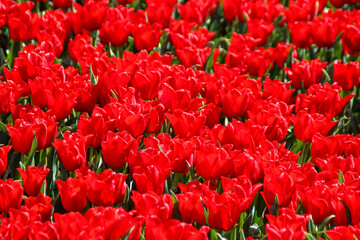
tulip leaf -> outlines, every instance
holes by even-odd
[[[351,214],[349,209],[347,205],[343,200],[339,199],[342,203],[344,206],[346,212],[347,220],[348,225],[352,225],[352,223]]]
[[[89,72],[90,74],[90,79],[91,83],[95,86],[98,82],[98,77],[95,77],[95,76],[93,72],[91,64],[90,66]]]
[[[331,82],[331,78],[327,71],[325,69],[321,69],[321,70],[323,73],[327,82]]]
[[[24,165],[29,166],[33,166],[34,164],[33,162],[36,150],[38,143],[37,145],[37,141],[35,133],[33,135],[33,139],[29,154],[28,155],[25,159],[25,161]]]
[[[317,232],[316,226],[315,225],[311,216],[310,217],[310,218],[308,222],[307,227],[308,232],[310,232],[312,234],[316,234]]]
[[[209,211],[205,205],[201,197],[200,196],[200,200],[203,207],[204,215],[206,224],[208,225],[208,221]]]
[[[335,218],[335,215],[331,215],[329,216],[324,220],[323,221],[319,226],[319,231],[323,231],[326,226],[329,222],[330,221],[334,218]]]
[[[6,132],[7,130],[6,126],[1,120],[0,123],[0,128],[2,132]]]
[[[255,236],[255,237],[259,235],[260,233],[261,235],[261,230],[259,226],[255,223],[253,224],[249,227],[249,235],[251,236]]]
[[[279,203],[278,198],[277,194],[276,193],[274,202],[270,209],[270,213],[275,216],[277,217],[278,215],[279,206],[278,201]]]
[[[196,179],[194,171],[189,162],[186,160],[187,165],[189,170],[190,176],[190,181],[195,180]]]
[[[343,174],[341,170],[339,170],[338,178],[338,182],[340,183],[344,183],[344,178]]]
[[[293,45],[291,45],[289,53],[286,58],[285,65],[286,63],[286,67],[291,67],[292,62],[293,50]]]
[[[109,41],[108,50],[109,57],[116,57],[116,56],[112,50],[112,47],[110,42]]]
[[[77,127],[78,123],[76,123],[70,126],[66,126],[60,129],[58,132],[57,136],[54,138],[58,138],[62,135],[61,134],[67,131],[71,131],[75,129]]]
[[[58,170],[58,166],[57,164],[58,162],[56,158],[56,152],[54,148],[52,147],[46,158],[47,158],[47,166],[50,170],[49,174],[47,176],[46,180],[47,184],[46,195],[49,196],[53,197],[54,191],[53,193],[53,189],[55,184],[56,176],[56,174]]]
[[[174,204],[178,203],[178,200],[175,194],[171,189],[170,192],[170,193],[172,197],[173,203]]]
[[[305,232],[306,238],[306,239],[311,240],[316,240],[316,238],[311,234],[307,232]]]
[[[268,74],[272,68],[273,64],[273,62],[271,62],[265,73],[263,78],[265,79],[265,78]]]
[[[127,240],[129,237],[134,228],[133,226],[124,236],[122,239],[123,240]]]
[[[110,90],[111,94],[114,99],[118,100],[118,98],[115,93],[111,88]]]
[[[227,238],[223,237],[220,233],[216,232],[217,239],[223,240],[227,240]],[[212,230],[213,230],[213,229],[212,228]]]

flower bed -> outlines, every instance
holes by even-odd
[[[0,239],[292,239],[360,239],[360,139],[359,135],[360,111],[359,87],[360,19],[359,0],[285,0],[281,1],[243,0],[134,0],[49,0],[18,2],[11,0],[1,0],[0,5],[0,214]]]

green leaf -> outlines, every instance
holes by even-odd
[[[292,56],[293,52],[293,45],[291,45],[290,50],[285,62],[286,66],[287,67],[291,67],[292,62],[292,58],[293,54]]]
[[[201,197],[200,196],[201,205],[202,203],[204,213],[205,219],[206,224],[208,225],[208,220],[209,212],[203,201]]]
[[[118,98],[115,93],[112,89],[110,89],[112,96],[114,99],[118,100]]]
[[[331,215],[329,216],[324,220],[323,221],[319,226],[319,231],[323,231],[326,226],[329,222],[330,221],[334,218],[335,218],[335,215]]]
[[[7,130],[6,126],[1,120],[0,123],[0,128],[2,132],[6,132]]]
[[[255,237],[259,235],[260,233],[261,235],[261,230],[259,226],[255,223],[256,224],[252,224],[249,228],[249,232],[250,236],[255,236]]]
[[[37,140],[34,132],[33,137],[33,139],[30,151],[25,161],[26,161],[25,164],[27,166],[33,165],[33,162],[36,150],[38,143],[37,145]]]
[[[306,238],[306,239],[311,240],[316,240],[316,238],[311,234],[307,232],[305,232]]]
[[[312,234],[316,234],[317,232],[316,226],[315,225],[311,216],[310,217],[310,218],[308,222],[307,227],[308,232],[310,232]]]
[[[171,189],[170,192],[170,193],[172,197],[173,203],[174,204],[178,203],[178,200],[175,194]]]
[[[187,165],[189,170],[190,176],[191,177],[190,180],[191,181],[196,179],[194,171],[189,162],[186,160]]]
[[[271,62],[265,73],[263,78],[265,79],[266,75],[267,76],[271,69],[273,65],[273,62]]]
[[[278,205],[279,200],[278,202],[278,197],[276,193],[275,197],[274,204],[271,206],[270,211],[271,214],[277,217],[278,215],[279,203]]]
[[[340,183],[344,183],[344,178],[343,174],[341,170],[339,170],[338,178],[338,182]]]
[[[223,240],[227,240],[227,238],[223,237],[220,233],[216,232],[217,239]],[[213,229],[212,228],[212,230],[213,230]]]
[[[321,69],[324,75],[327,82],[331,82],[331,78],[327,71],[325,69]]]
[[[129,237],[134,228],[133,226],[124,236],[122,239],[123,240],[127,240]]]
[[[63,132],[70,131],[71,131],[77,127],[78,123],[74,123],[76,124],[72,124],[71,126],[66,126],[62,128],[59,130],[57,135],[56,138],[59,138]]]
[[[95,77],[95,76],[93,72],[91,64],[90,66],[89,72],[90,74],[90,79],[91,83],[95,86],[98,82],[98,77]]]
[[[352,225],[351,214],[349,209],[345,202],[339,198],[339,199],[342,203],[344,206],[346,212],[347,220],[348,225]]]

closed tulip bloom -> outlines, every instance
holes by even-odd
[[[232,160],[229,155],[227,151],[225,150],[225,146],[219,148],[214,144],[205,144],[201,146],[199,151],[195,151],[194,156],[194,164],[196,168],[196,173],[200,176],[207,180],[210,179],[220,179],[221,175],[227,177],[233,169],[233,165]]]
[[[95,206],[103,206],[105,207],[113,205],[116,202],[121,202],[122,198],[121,197],[117,198],[118,191],[122,191],[123,189],[124,182],[127,176],[122,174],[121,173],[117,174],[110,169],[108,169],[99,174],[97,174],[90,171],[86,178],[87,196],[90,202]]]
[[[85,208],[87,203],[86,192],[86,184],[84,180],[82,180],[74,178],[68,178],[65,182],[60,180],[56,180],[56,183],[58,187],[61,199],[62,204],[66,211],[70,212],[71,211],[81,211]]]
[[[7,179],[6,181],[0,179],[0,212],[3,213],[8,213],[8,211],[12,208],[19,209],[23,198],[23,188],[20,183],[11,179]]]
[[[301,89],[302,84],[305,90],[306,89],[307,89],[313,84],[321,83],[320,82],[323,75],[322,69],[325,69],[327,65],[327,62],[323,62],[322,63],[320,59],[316,59],[309,61],[304,59],[300,62],[292,64],[291,68],[285,68],[285,70],[289,76],[290,80],[292,81],[293,85],[296,89]]]
[[[38,168],[34,166],[28,166],[26,170],[26,171],[22,169],[18,168],[17,169],[20,174],[22,178],[24,190],[26,194],[30,196],[34,196],[34,197],[38,195],[40,191],[44,181],[47,175],[50,171],[50,169],[47,169],[45,165],[41,166],[43,167]]]
[[[27,11],[21,12],[17,14],[10,15],[10,17],[8,21],[8,25],[11,39],[16,42],[23,41],[27,41],[33,39],[35,39],[36,35],[38,34],[40,29],[41,19],[38,14],[30,12],[28,9]]]
[[[132,191],[133,196],[131,197],[135,205],[135,208],[138,214],[142,216],[154,215],[158,216],[161,220],[165,221],[171,218],[172,213],[173,209],[173,203],[171,195],[169,194],[158,195],[152,192],[141,194],[135,191]]]
[[[150,51],[155,47],[158,45],[162,33],[161,30],[161,25],[157,23],[153,24],[148,24],[142,23],[133,27],[132,34],[134,38],[134,44],[137,50],[141,50],[146,49],[144,50]]]
[[[103,23],[102,27],[99,31],[100,36],[101,40],[104,44],[109,44],[109,43],[113,46],[121,47],[122,46],[126,43],[127,43],[131,28],[130,23],[128,20],[115,20],[111,21],[107,21]]]
[[[80,16],[81,22],[85,29],[92,31],[100,29],[102,25],[106,18],[106,14],[108,9],[108,1],[106,0],[102,0],[104,1],[87,1],[83,7],[79,4],[75,3],[73,4],[77,11],[79,12]]]
[[[7,156],[12,147],[13,146],[6,145],[8,146],[4,146],[0,147],[0,176],[4,174],[6,170],[7,166]]]
[[[10,125],[6,125],[12,142],[12,146],[15,151],[25,154],[29,153],[31,148],[32,142],[34,137],[34,133],[33,131],[30,123],[16,119],[14,125],[15,126]]]
[[[292,115],[292,121],[294,128],[294,133],[296,138],[304,142],[311,142],[313,137],[317,133],[321,133],[325,137],[331,129],[336,125],[338,121],[333,122],[331,117],[322,115],[317,113],[311,114],[307,113],[305,110],[301,110],[296,115]]]
[[[358,61],[350,62],[346,64],[343,64],[340,60],[340,62],[333,63],[334,70],[333,77],[333,81],[337,83],[341,86],[344,91],[352,91],[356,85],[357,86],[360,82],[360,72],[359,63]]]
[[[42,192],[35,197],[30,196],[29,198],[25,199],[25,206],[30,209],[35,211],[40,214],[41,221],[44,222],[49,221],[51,217],[53,208],[52,202],[52,198],[44,195]]]
[[[249,107],[255,99],[253,94],[250,89],[246,88],[241,89],[237,88],[233,88],[227,91],[222,90],[220,91],[220,95],[222,106],[222,110],[225,116],[229,118],[237,118],[241,117],[245,114]]]
[[[131,150],[135,151],[138,147],[141,139],[141,136],[136,139],[131,136],[128,132],[124,131],[119,133],[109,132],[107,133],[106,140],[101,143],[102,152],[105,163],[110,166],[117,169],[123,167],[126,163]]]
[[[81,136],[77,133],[72,134],[68,131],[64,133],[64,140],[56,139],[53,145],[57,152],[62,163],[64,167],[67,171],[73,171],[87,164],[86,155],[86,151],[88,146],[86,141],[86,137]]]

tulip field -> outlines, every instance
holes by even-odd
[[[123,239],[236,240],[267,239],[271,240],[360,239],[360,0],[35,0],[0,0],[0,240],[112,240]]]

